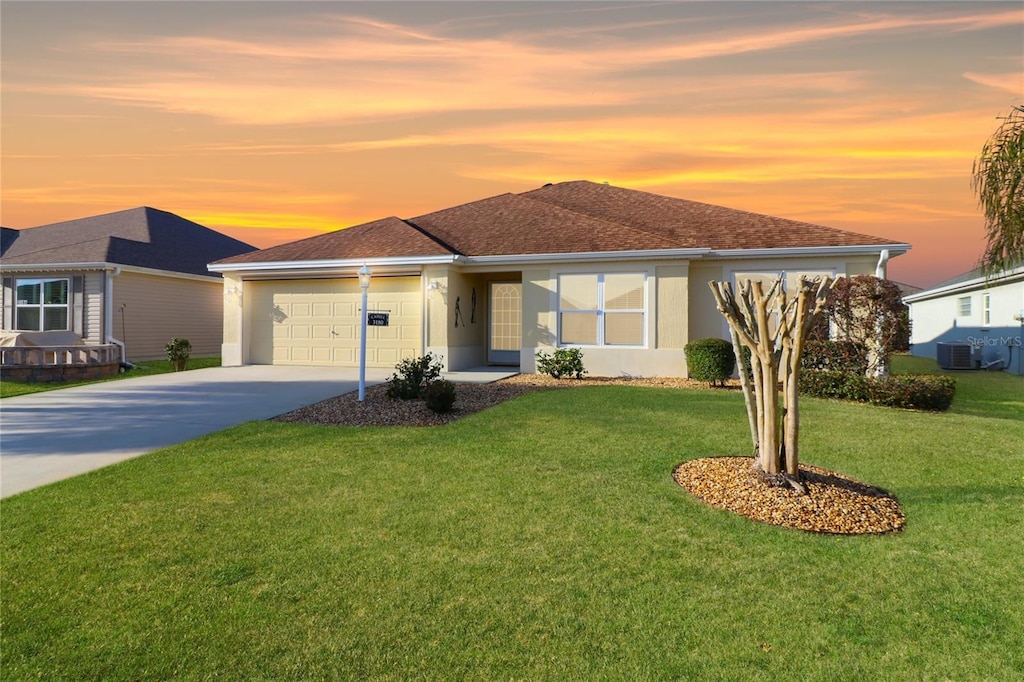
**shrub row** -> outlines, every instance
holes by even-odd
[[[866,374],[868,365],[867,350],[863,345],[853,341],[845,340],[810,340],[805,343],[801,366],[804,370],[822,370]]]
[[[927,375],[893,375],[875,378],[866,377],[863,373],[845,372],[826,370],[803,370],[800,376],[799,387],[801,393],[810,396],[863,402],[890,407],[935,411],[945,411],[952,405],[955,389],[955,378],[947,376]]]

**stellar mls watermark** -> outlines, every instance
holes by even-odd
[[[966,342],[978,348],[1000,346],[1008,346],[1020,348],[1024,345],[1024,337],[1019,336],[986,336],[982,337],[968,336]]]

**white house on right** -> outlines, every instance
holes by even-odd
[[[1024,375],[1024,264],[987,278],[977,269],[902,299],[909,306],[911,325],[911,355],[936,359],[941,367],[949,369],[1002,369],[1017,375]]]

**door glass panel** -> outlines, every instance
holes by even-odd
[[[521,285],[514,283],[500,283],[492,285],[491,316],[491,349],[498,351],[519,351],[521,347]]]

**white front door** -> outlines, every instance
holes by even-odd
[[[518,282],[490,282],[489,287],[489,329],[488,362],[492,364],[519,365],[520,361],[522,318],[522,285]]]

